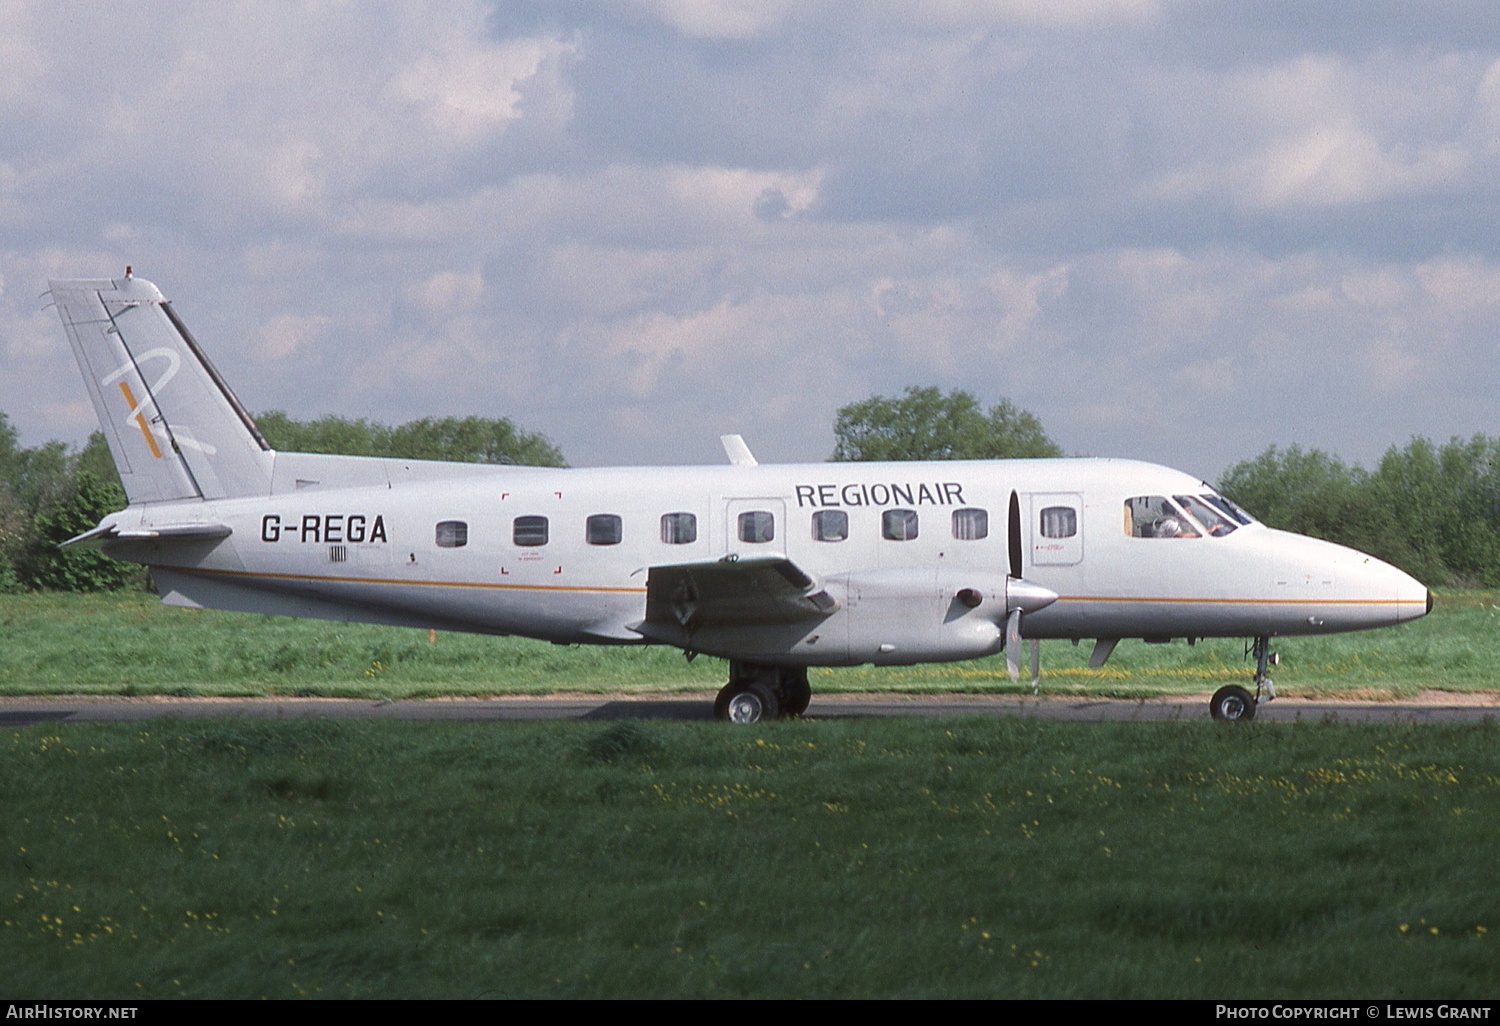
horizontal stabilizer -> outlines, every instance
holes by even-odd
[[[224,524],[199,523],[132,528],[121,528],[111,520],[107,520],[96,528],[61,543],[59,547],[81,546],[85,548],[96,548],[106,542],[117,541],[151,541],[164,540],[209,541],[227,538],[232,534],[231,528]]]
[[[654,624],[674,635],[704,627],[785,624],[824,618],[839,609],[839,602],[809,575],[783,556],[656,566],[648,571],[646,620],[637,629],[648,638],[665,632],[651,630]]]

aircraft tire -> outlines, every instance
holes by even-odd
[[[811,690],[804,670],[789,674],[783,678],[780,689],[781,711],[782,716],[801,716],[810,705]]]
[[[781,709],[775,690],[758,679],[744,682],[733,682],[721,690],[715,701],[715,714],[718,719],[738,724],[752,724],[776,719],[780,715]]]
[[[1257,708],[1256,701],[1248,690],[1238,685],[1228,685],[1215,692],[1210,703],[1211,716],[1215,719],[1230,722],[1247,721],[1254,718]]]

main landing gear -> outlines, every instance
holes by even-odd
[[[1268,667],[1279,663],[1279,655],[1269,651],[1269,637],[1261,634],[1252,641],[1250,652],[1256,657],[1255,691],[1254,695],[1240,685],[1228,685],[1216,691],[1210,702],[1210,713],[1215,720],[1240,721],[1254,719],[1259,703],[1276,698],[1273,682],[1267,674]]]
[[[782,717],[799,716],[808,708],[811,694],[806,669],[773,667],[730,661],[730,680],[719,693],[713,706],[717,719],[743,724],[749,724]]]

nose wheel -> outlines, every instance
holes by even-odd
[[[1255,656],[1257,665],[1254,681],[1255,691],[1253,696],[1250,691],[1239,685],[1228,685],[1215,692],[1210,702],[1210,713],[1214,719],[1234,722],[1253,719],[1260,703],[1273,700],[1276,696],[1273,683],[1267,673],[1268,667],[1279,664],[1279,655],[1269,651],[1269,636],[1261,635],[1253,640],[1250,651]]]
[[[1210,703],[1211,716],[1215,719],[1234,722],[1253,719],[1257,708],[1256,700],[1247,689],[1238,685],[1228,685],[1215,692]]]

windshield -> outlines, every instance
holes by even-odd
[[[1175,497],[1188,514],[1206,529],[1207,534],[1212,537],[1222,537],[1232,532],[1240,525],[1223,512],[1217,509],[1207,501],[1208,496],[1200,497],[1180,495]]]
[[[1201,497],[1243,525],[1253,524],[1254,519],[1247,513],[1230,500],[1220,495],[1214,494],[1208,494]]]

